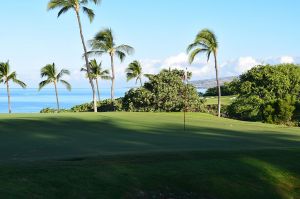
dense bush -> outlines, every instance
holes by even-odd
[[[45,108],[41,110],[40,113],[58,113],[58,110],[56,109],[49,108]],[[62,109],[59,111],[60,113],[65,112],[69,112],[71,111],[66,109]]]
[[[85,104],[77,105],[75,106],[70,109],[71,112],[89,112],[93,111],[93,103],[83,103]]]
[[[121,111],[122,109],[122,98],[114,100],[113,101],[112,103],[110,99],[99,101],[101,102],[97,102],[97,108],[99,112],[104,112]],[[72,107],[70,110],[72,112],[93,112],[93,104],[92,102],[90,103],[86,103]]]
[[[128,111],[137,112],[150,112],[155,110],[154,107],[153,100],[154,102],[154,94],[152,93],[148,90],[143,87],[136,89],[132,89],[128,91],[125,95],[123,99],[123,106],[124,110]]]
[[[236,95],[237,93],[237,92],[235,88],[235,84],[237,80],[237,79],[233,80],[232,82],[228,82],[224,83],[225,84],[221,86],[221,92],[222,96],[227,96]],[[218,96],[217,89],[217,87],[212,87],[214,88],[208,88],[204,94],[203,95],[204,97],[211,96]]]
[[[138,89],[132,89],[126,93],[123,99],[123,109],[126,111],[158,111],[175,112],[182,111],[186,105],[189,111],[203,111],[204,108],[203,101],[199,96],[197,92],[196,88],[191,85],[184,85],[182,78],[183,71],[178,70],[174,70],[163,70],[158,74],[149,76],[149,81],[142,87]],[[191,76],[191,73],[188,75]]]
[[[268,65],[264,66],[258,66],[250,70],[246,73],[240,76],[239,80],[234,83],[235,89],[238,93],[238,97],[228,108],[228,113],[230,117],[244,120],[261,121],[269,123],[284,124],[290,124],[295,119],[297,119],[296,115],[298,112],[298,106],[300,94],[300,68],[298,65],[288,64],[283,64],[279,65],[273,66]]]
[[[112,101],[110,99],[104,100],[99,103],[98,104],[98,111],[101,112],[109,112],[118,111],[122,111],[122,98],[118,98],[120,99],[116,99]]]
[[[206,105],[205,108],[205,112],[216,116],[218,115],[218,104],[208,104],[210,105]],[[228,111],[228,105],[222,105],[221,108],[221,116],[224,117],[228,117],[227,109]]]

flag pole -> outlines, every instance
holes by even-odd
[[[186,106],[187,95],[188,79],[188,72],[187,67],[186,67],[184,75],[184,79],[185,89],[183,90],[185,90],[184,94],[185,92],[184,97],[184,131],[186,131],[186,119],[187,105]]]

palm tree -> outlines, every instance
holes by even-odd
[[[26,84],[17,78],[17,76],[16,72],[14,72],[10,73],[10,65],[8,60],[6,63],[0,63],[0,83],[4,83],[5,84],[7,89],[8,103],[8,112],[11,113],[11,109],[10,92],[9,81],[13,81],[15,83],[19,85],[23,88],[26,88]]]
[[[142,87],[142,75],[143,77],[142,67],[140,63],[141,62],[139,62],[135,60],[134,62],[133,60],[133,62],[129,64],[128,68],[126,70],[127,81],[129,81],[133,79],[136,79],[136,85],[139,80],[140,83]]]
[[[101,79],[105,80],[109,80],[112,78],[109,75],[109,71],[107,70],[103,70],[102,67],[102,63],[101,61],[99,65],[95,59],[91,61],[90,61],[91,75],[90,73],[92,80],[93,78],[96,82],[97,89],[98,95],[98,99],[100,102],[100,93],[99,84],[98,80]],[[81,68],[81,71],[87,72],[87,69],[85,68]]]
[[[58,17],[70,10],[71,10],[75,11],[79,28],[81,40],[83,46],[84,52],[85,62],[88,74],[92,72],[91,71],[89,64],[87,53],[87,49],[85,44],[85,40],[83,34],[82,26],[80,16],[80,11],[82,10],[89,18],[90,22],[92,22],[94,18],[95,15],[92,9],[91,9],[85,6],[90,2],[94,3],[95,5],[99,4],[101,0],[50,0],[48,4],[48,10],[52,10],[58,8],[61,10],[58,13]],[[89,77],[89,81],[92,89],[93,94],[93,98],[94,112],[97,112],[97,107],[96,98],[95,87],[92,78]]]
[[[51,83],[53,83],[55,88],[56,97],[57,105],[57,109],[59,113],[60,109],[58,95],[57,85],[59,82],[65,85],[67,89],[68,90],[70,91],[71,90],[71,86],[67,81],[62,79],[63,76],[66,75],[70,75],[70,74],[69,70],[63,69],[58,73],[55,64],[53,63],[54,64],[49,64],[45,66],[41,69],[41,76],[42,78],[46,77],[47,79],[39,83],[39,91],[47,85]]]
[[[193,43],[188,46],[187,51],[189,54],[189,59],[190,65],[194,60],[197,55],[201,53],[206,53],[207,57],[208,62],[212,53],[214,56],[215,69],[216,75],[216,79],[218,91],[218,117],[220,117],[221,113],[221,90],[219,80],[218,65],[217,60],[218,42],[216,36],[212,31],[207,29],[202,29],[197,35]]]
[[[131,54],[135,51],[134,50],[131,46],[127,45],[121,45],[117,46],[114,41],[114,37],[111,29],[104,29],[97,33],[94,38],[90,42],[92,49],[92,51],[88,52],[89,54],[100,55],[104,54],[105,53],[109,54],[111,61],[111,82],[112,80],[111,89],[111,100],[115,99],[114,98],[115,77],[114,61],[114,57],[115,55],[123,62],[127,54]]]

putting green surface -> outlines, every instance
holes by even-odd
[[[175,151],[220,150],[236,150],[282,148],[289,148],[298,147],[300,142],[300,137],[299,128],[290,128],[258,123],[252,123],[242,122],[226,119],[220,119],[216,117],[204,114],[187,113],[187,132],[183,131],[183,113],[104,113],[96,114],[88,113],[86,114],[70,114],[48,115],[33,114],[31,115],[22,115],[0,116],[0,138],[1,142],[0,161],[16,161],[71,158],[96,156],[100,155],[123,154],[131,154],[152,152]]]
[[[300,129],[259,123],[244,122],[220,118],[205,114],[197,113],[187,113],[187,131],[183,131],[183,113],[77,113],[75,114],[32,114],[0,115],[0,196],[7,198],[209,198],[300,198]]]

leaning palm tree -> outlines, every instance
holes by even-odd
[[[216,77],[216,79],[218,91],[218,117],[220,117],[221,113],[221,92],[219,80],[218,66],[217,61],[218,42],[215,35],[212,31],[207,29],[202,29],[197,35],[193,43],[188,46],[187,51],[189,53],[189,59],[190,65],[194,60],[197,55],[201,53],[206,53],[207,57],[207,61],[209,61],[211,54],[213,54],[214,58]]]
[[[90,2],[91,2],[95,4],[99,4],[101,0],[50,0],[48,4],[48,10],[52,10],[58,8],[61,10],[58,13],[58,17],[62,14],[66,13],[67,11],[71,10],[75,11],[79,28],[81,40],[83,46],[84,52],[85,62],[88,74],[89,72],[90,74],[91,70],[89,64],[87,53],[87,49],[85,44],[85,40],[83,34],[82,26],[80,16],[80,10],[82,10],[89,18],[90,22],[92,22],[94,18],[95,14],[94,14],[93,10],[85,6]],[[92,89],[93,94],[93,98],[94,112],[97,112],[96,94],[95,89],[95,87],[92,78],[88,78]]]
[[[55,84],[54,85],[56,95],[57,107],[58,113],[60,110],[58,95],[57,85],[59,82],[65,85],[67,89],[68,90],[70,91],[71,90],[71,86],[67,81],[62,79],[62,78],[64,75],[68,75],[70,74],[69,70],[63,69],[59,72],[58,72],[56,67],[54,63],[53,64],[49,64],[45,66],[41,69],[41,76],[42,78],[46,77],[46,79],[39,83],[39,91],[47,85],[51,83]]]
[[[9,61],[5,62],[7,63],[0,63],[0,83],[4,83],[5,84],[7,89],[8,103],[8,112],[11,113],[11,109],[10,90],[9,81],[13,81],[15,83],[19,85],[23,88],[26,88],[26,84],[17,78],[17,76],[16,72],[14,72],[10,73],[10,68]]]
[[[111,29],[106,29],[102,30],[98,33],[95,36],[90,42],[92,49],[88,54],[101,55],[105,53],[109,54],[111,61],[111,82],[112,80],[111,89],[111,100],[115,99],[114,98],[115,77],[114,58],[116,56],[122,61],[120,62],[124,61],[125,58],[127,54],[131,54],[135,51],[134,50],[131,46],[127,45],[121,45],[117,46],[114,41],[114,37]]]
[[[112,78],[109,75],[109,71],[107,70],[103,70],[102,67],[102,63],[101,61],[99,65],[95,59],[91,61],[90,62],[91,74],[90,74],[92,79],[96,81],[97,90],[98,96],[98,98],[99,102],[101,100],[100,97],[99,80],[101,79],[105,80],[109,80]],[[82,69],[81,67],[81,71],[87,72],[87,69],[83,67]],[[88,76],[88,73],[87,74]]]
[[[143,77],[142,67],[140,63],[140,62],[135,60],[134,62],[133,60],[133,62],[129,64],[128,68],[126,70],[127,81],[129,81],[133,79],[137,80],[136,81],[136,85],[139,80],[141,87],[142,85],[142,75]]]

